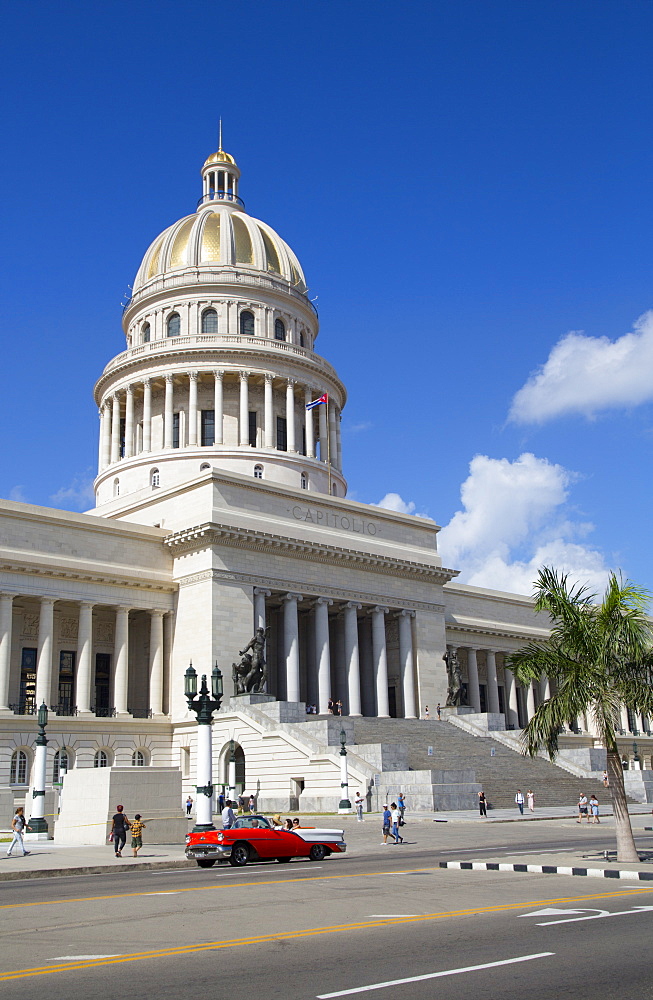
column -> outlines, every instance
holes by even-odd
[[[151,380],[147,377],[143,382],[144,389],[143,406],[143,426],[142,430],[143,438],[143,452],[151,452]]]
[[[79,713],[89,713],[91,709],[92,652],[92,621],[93,603],[87,602],[81,602],[79,612],[78,636],[77,653],[76,703]]]
[[[270,449],[274,447],[273,403],[273,376],[266,373],[264,387],[264,447]]]
[[[111,460],[111,443],[112,433],[111,422],[112,404],[110,399],[106,399],[103,404],[103,415],[102,431],[101,468],[103,469],[107,468]]]
[[[167,612],[163,618],[163,713],[168,715],[171,711],[171,670],[175,617],[173,612]]]
[[[518,701],[516,684],[513,672],[509,668],[504,665],[505,685],[506,690],[505,693],[507,705],[506,722],[508,726],[515,729],[519,729]]]
[[[8,709],[9,690],[11,661],[12,629],[13,603],[15,595],[3,593],[0,596],[0,711]]]
[[[149,704],[153,715],[161,715],[163,698],[163,618],[164,612],[160,610],[150,610],[150,644],[149,685]]]
[[[533,682],[530,682],[526,690],[527,700],[527,718],[529,722],[532,719],[536,711],[534,687]]]
[[[621,729],[627,734],[631,733],[630,727],[630,723],[627,708],[623,705],[620,706],[620,711]]]
[[[338,470],[342,472],[342,450],[341,427],[341,422],[342,416],[339,410],[336,417],[336,439],[337,455],[336,462]]]
[[[214,374],[215,383],[214,390],[214,417],[215,431],[214,444],[223,444],[223,372],[215,369]]]
[[[486,650],[486,664],[488,695],[488,712],[495,714],[499,714],[498,685],[495,652],[494,650]]]
[[[305,426],[306,448],[307,457],[311,458],[315,457],[314,425],[313,418],[313,411],[305,409]],[[304,395],[305,401],[305,406],[309,404],[312,400],[312,389],[306,386]]]
[[[98,411],[99,419],[100,423],[99,430],[98,459],[98,473],[100,473],[103,469],[104,430],[104,408],[102,405]]]
[[[375,680],[377,717],[385,718],[389,717],[389,708],[387,670],[387,656],[385,626],[385,615],[389,609],[377,605],[371,612],[372,618],[372,645]]]
[[[120,460],[120,402],[118,394],[114,393],[112,401],[111,443],[111,450],[110,459],[112,465]]]
[[[239,420],[239,446],[248,446],[249,442],[249,414],[248,391],[248,379],[249,373],[245,371],[240,371],[240,397]]]
[[[328,447],[327,440],[328,436],[327,425],[327,419],[326,406],[322,404],[317,407],[318,411],[319,429],[320,455],[321,461],[326,463],[328,458]]]
[[[399,628],[399,653],[404,705],[404,718],[417,718],[415,691],[413,641],[412,636],[412,619],[416,616],[413,611],[403,610],[397,615]]]
[[[288,379],[286,387],[286,416],[287,438],[287,452],[296,452],[295,429],[295,404],[294,391],[295,379]]]
[[[164,416],[164,449],[172,449],[173,445],[173,430],[174,408],[174,392],[173,375],[169,373],[165,375],[165,393]]]
[[[271,591],[263,588],[254,588],[254,629],[261,628],[266,628],[266,599],[271,596]]]
[[[189,392],[188,447],[197,447],[198,441],[198,437],[197,433],[198,423],[197,403],[198,395],[198,372],[191,372],[189,375]]]
[[[540,685],[541,701],[549,700],[551,696],[550,686],[550,682],[548,676],[544,675],[540,681]]]
[[[300,702],[299,651],[299,644],[297,602],[301,599],[301,595],[289,593],[282,598],[284,605],[283,633],[284,637],[284,655],[286,666],[286,700],[290,702]]]
[[[134,403],[133,386],[129,385],[126,390],[126,405],[125,428],[125,450],[124,454],[125,458],[131,458],[134,454]]]
[[[360,662],[357,612],[361,609],[362,605],[354,602],[348,602],[344,607],[344,627],[345,661],[347,673],[348,697],[348,710],[350,716],[361,716],[360,676]]]
[[[335,405],[331,399],[329,399],[329,412],[328,416],[329,422],[329,426],[328,430],[329,436],[330,461],[332,466],[337,466],[337,448],[336,425],[336,409]]]
[[[53,637],[54,616],[53,611],[55,602],[53,598],[41,598],[37,659],[36,694],[36,702],[38,708],[44,702],[48,707],[51,703],[52,671]]]
[[[115,667],[114,676],[114,704],[117,715],[125,714],[129,711],[127,705],[128,697],[128,647],[129,625],[129,608],[120,606],[116,610],[114,658]],[[160,708],[157,714],[161,714]]]
[[[315,657],[317,666],[318,682],[318,710],[320,714],[326,714],[328,710],[328,701],[331,694],[330,661],[330,649],[328,607],[334,602],[324,598],[319,598],[314,602],[315,616]]]
[[[471,706],[476,713],[481,713],[480,691],[478,677],[477,648],[468,646],[467,651],[468,694],[469,700]]]

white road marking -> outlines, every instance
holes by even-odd
[[[152,896],[156,896],[174,894],[179,894],[179,891],[170,890],[172,891],[160,891],[156,892],[144,893],[141,895]]]
[[[86,961],[106,959],[122,956],[119,954],[107,954],[105,955],[85,955],[63,956],[59,956],[48,960],[50,961]]]
[[[369,918],[379,918],[381,919],[388,918],[418,917],[422,914],[407,914],[403,913],[401,914],[373,914],[367,915],[366,919]]]
[[[588,916],[575,917],[559,920],[550,921],[538,923],[538,926],[547,926],[564,923],[615,917],[625,915],[630,915],[653,911],[653,906],[638,906],[629,910],[613,912],[607,911],[599,911]]]
[[[524,914],[518,914],[519,918],[527,917],[542,916],[567,915],[579,914],[587,912],[587,909],[567,909],[545,908],[543,909]]]
[[[422,981],[475,971],[479,971],[553,956],[556,953],[544,952],[495,962],[449,970],[391,981],[384,982],[356,988],[344,990],[317,996],[316,1000],[328,1000],[332,998],[355,994],[409,983]]]

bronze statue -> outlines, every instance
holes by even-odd
[[[232,663],[232,674],[236,689],[236,694],[255,693],[261,693],[265,691],[267,677],[266,664],[264,653],[267,629],[259,627],[248,644],[239,654],[242,658],[239,664]],[[248,652],[251,648],[252,652]]]
[[[460,667],[458,661],[456,649],[448,649],[443,656],[446,665],[448,678],[448,687],[446,705],[448,707],[456,707],[464,704],[464,695],[462,683],[462,677]]]

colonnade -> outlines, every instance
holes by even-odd
[[[377,717],[389,717],[388,664],[386,622],[393,615],[398,621],[398,633],[400,681],[405,718],[417,718],[417,707],[412,620],[416,617],[414,611],[376,605],[367,607],[355,601],[337,602],[329,598],[308,596],[290,592],[280,596],[282,611],[282,656],[279,668],[285,672],[286,700],[301,701],[299,603],[312,614],[313,655],[310,659],[315,668],[306,675],[307,701],[316,703],[319,713],[326,713],[332,692],[331,666],[332,656],[329,622],[332,615],[341,616],[344,642],[344,692],[347,714],[357,716],[362,715],[361,682],[361,661],[366,658],[372,665]],[[264,626],[266,618],[266,600],[272,596],[272,592],[261,588],[254,588],[254,615],[256,627]],[[364,616],[371,618],[371,631],[359,629],[359,621]]]
[[[154,414],[152,403],[154,382],[160,386],[161,378],[147,378],[118,389],[104,398],[99,409],[100,426],[99,470],[139,454],[179,447],[196,447],[203,444],[198,401],[198,384],[210,380],[213,415],[213,440],[210,445],[248,447],[250,443],[250,390],[254,381],[263,383],[264,397],[261,427],[263,448],[279,449],[283,443],[277,439],[275,417],[284,414],[286,422],[285,450],[292,453],[305,453],[307,458],[316,458],[319,444],[319,458],[342,472],[342,451],[339,407],[330,399],[328,407],[322,404],[314,410],[306,410],[306,405],[322,394],[324,389],[300,384],[297,379],[276,377],[271,374],[254,374],[246,370],[226,372],[220,369],[211,371],[192,371],[163,374],[164,392],[162,410]],[[236,441],[225,441],[225,375],[238,380],[228,388],[238,394],[238,430]],[[174,439],[175,414],[183,410],[187,416],[184,441]],[[163,422],[156,441],[152,418],[162,416]],[[136,417],[137,401],[140,420]]]
[[[129,676],[130,606],[114,606],[114,638],[112,652],[112,672],[113,704],[107,712],[93,707],[93,609],[102,605],[91,601],[83,601],[78,603],[78,623],[76,645],[75,684],[75,714],[106,714],[127,715],[130,711],[128,704]],[[36,662],[36,687],[34,700],[37,708],[41,703],[51,706],[53,684],[55,627],[54,612],[57,599],[50,597],[35,598],[40,602]],[[164,671],[164,624],[170,621],[170,614],[160,609],[149,609],[149,658],[147,684],[149,711],[153,715],[161,715],[163,711]],[[8,710],[12,669],[11,657],[14,601],[18,594],[2,593],[0,597],[0,710]]]

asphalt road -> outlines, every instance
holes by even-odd
[[[47,992],[49,1000],[79,1000],[101,992],[176,1000],[186,993],[214,998],[244,995],[289,1000],[337,995],[450,999],[477,994],[490,999],[522,994],[544,1000],[588,993],[603,998],[653,997],[649,951],[653,922],[653,889],[559,876],[441,870],[436,861],[461,850],[467,857],[534,850],[560,850],[579,841],[570,830],[535,830],[487,830],[484,847],[465,846],[466,831],[447,830],[445,846],[406,845],[330,859],[316,865],[301,859],[287,864],[251,864],[245,868],[177,869],[2,883],[0,889],[0,994]],[[592,850],[613,846],[611,832],[598,829],[582,834]]]

